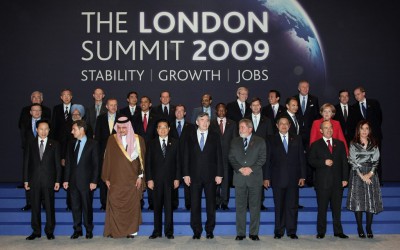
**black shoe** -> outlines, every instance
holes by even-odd
[[[130,234],[126,236],[128,237],[127,238],[133,239],[135,236]]]
[[[260,240],[258,236],[259,235],[249,235],[249,238],[254,241],[259,241]]]
[[[372,239],[373,237],[373,235],[372,230],[368,230],[368,227],[367,230],[367,238],[368,238]]]
[[[153,233],[153,234],[149,236],[149,239],[154,239],[163,237],[159,234],[157,234]]]
[[[337,233],[339,234],[334,234],[335,237],[338,237],[343,239],[350,238],[348,236],[342,233]]]
[[[22,211],[27,211],[31,210],[31,205],[27,205],[21,208]]]
[[[174,235],[166,235],[167,239],[174,239]]]
[[[86,239],[92,239],[93,237],[93,233],[91,232],[87,232],[86,235]]]
[[[26,240],[34,240],[36,238],[41,238],[41,235],[39,235],[32,233],[31,235],[26,238]]]
[[[200,234],[194,234],[192,237],[192,239],[200,239],[201,235],[200,237]]]
[[[299,204],[298,205],[298,209],[303,209],[305,207]]]
[[[260,208],[261,211],[266,211],[268,209],[262,204]]]
[[[70,238],[72,239],[76,239],[80,237],[81,236],[83,236],[82,231],[75,231],[73,234],[73,236],[72,234]]]
[[[280,234],[274,234],[274,239],[281,239],[282,235]]]
[[[358,233],[359,238],[366,238],[366,235],[363,233]]]
[[[325,234],[317,234],[316,238],[319,239],[323,239],[325,236]]]
[[[185,205],[185,207],[188,211],[189,210],[191,209],[191,205]]]
[[[292,239],[298,239],[298,236],[295,234],[291,234],[287,236],[290,237]]]
[[[221,206],[222,210],[229,210],[229,207],[227,205],[223,204]]]
[[[72,208],[68,206],[66,209],[66,211],[72,211]]]
[[[153,205],[149,205],[148,208],[148,210],[154,210],[154,206]]]
[[[240,240],[241,241],[247,237],[245,236],[236,236],[235,240],[239,241]]]
[[[55,237],[53,233],[48,233],[50,234],[46,234],[48,240],[52,240],[56,238]]]
[[[207,239],[213,239],[214,237],[213,233],[207,233],[206,236]]]
[[[216,210],[218,210],[222,207],[220,205],[216,205]]]
[[[105,206],[101,206],[100,209],[101,211],[105,211],[106,210]]]

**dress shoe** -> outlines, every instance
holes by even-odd
[[[76,239],[80,237],[81,236],[83,236],[82,231],[75,231],[71,236],[70,238],[72,239]]]
[[[206,236],[207,239],[213,239],[214,237],[213,233],[207,233]]]
[[[192,237],[192,239],[200,239],[201,235],[200,237],[200,234],[194,234]]]
[[[169,239],[174,239],[174,235],[166,235],[166,238]]]
[[[291,234],[287,236],[290,237],[292,239],[298,239],[298,236],[295,234]]]
[[[36,238],[41,238],[41,235],[39,235],[32,233],[31,235],[26,238],[26,240],[34,240]]]
[[[337,233],[339,234],[334,234],[335,237],[338,237],[343,239],[350,238],[348,236],[342,233]]]
[[[372,239],[373,237],[373,235],[372,230],[371,230],[367,228],[366,232],[367,230],[367,238],[368,238]]]
[[[298,204],[298,209],[303,209],[305,207],[302,205]]]
[[[247,237],[245,236],[236,236],[235,240],[240,240],[241,241]]]
[[[325,234],[317,234],[316,238],[319,239],[323,239],[325,236]]]
[[[27,211],[31,209],[31,205],[27,205],[21,208],[22,211]]]
[[[358,233],[359,238],[366,238],[366,235],[363,233]]]
[[[223,204],[221,206],[222,210],[229,210],[229,207],[227,205]]]
[[[126,236],[128,237],[126,238],[133,239],[135,236],[131,234],[130,234]]]
[[[92,239],[93,237],[93,233],[91,232],[87,232],[86,235],[86,239]]]
[[[282,235],[280,234],[274,234],[274,239],[281,239]]]
[[[50,234],[46,234],[48,240],[52,240],[56,238],[55,237],[53,233],[48,233]]]
[[[189,210],[191,209],[191,205],[185,205],[185,207],[188,211]]]
[[[148,208],[148,210],[154,210],[154,206],[153,205],[149,205]]]
[[[259,235],[249,235],[249,238],[254,241],[259,241],[260,240],[258,236]]]
[[[261,211],[264,211],[268,209],[262,204],[260,208]]]
[[[105,206],[101,206],[100,209],[101,211],[105,211],[106,210]]]
[[[157,234],[153,233],[153,234],[149,236],[149,239],[154,239],[163,237],[159,234]]]

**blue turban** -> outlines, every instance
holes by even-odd
[[[85,109],[83,105],[77,104],[73,104],[71,108],[71,115],[73,111],[78,110],[80,114],[80,115],[82,119],[85,115]]]

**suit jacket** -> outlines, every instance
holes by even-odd
[[[25,124],[30,122],[32,117],[30,113],[31,108],[31,104],[27,106],[23,107],[21,111],[19,120],[18,125],[19,129],[21,129]],[[42,116],[41,114],[42,119],[52,120],[51,119],[51,109],[47,107],[42,105]]]
[[[380,105],[380,104],[377,100],[373,99],[366,98],[367,106],[367,115],[366,120],[371,124],[373,135],[374,135],[376,139],[381,140],[383,136],[381,127],[382,123],[382,111]],[[353,108],[355,112],[355,127],[359,121],[364,120],[364,118],[362,115],[360,106],[359,102],[355,102],[357,103],[353,104]]]
[[[95,103],[88,108],[86,108],[86,112],[85,119],[86,121],[92,128],[94,130],[96,129],[96,125],[97,119],[96,114],[96,110]],[[99,116],[103,114],[108,112],[107,108],[106,107],[105,103],[102,103],[99,114]]]
[[[131,111],[129,105],[119,110],[120,114],[125,116],[129,118],[133,126],[136,117],[141,115],[141,109],[139,105],[136,106],[134,114],[132,116]],[[135,131],[135,128],[134,129]]]
[[[153,108],[152,107],[152,112],[160,119],[165,119],[171,123],[171,122],[175,120],[175,106],[171,104],[169,104],[169,108],[170,107],[168,115],[164,115],[164,112],[162,108],[162,104],[161,104],[157,106]]]
[[[302,113],[301,106],[301,101],[299,98],[299,94],[293,96],[297,99],[299,108],[296,114],[299,119],[298,118],[298,122],[300,125],[300,133],[298,133],[302,136],[303,142],[303,146],[307,146],[309,144],[310,132],[312,125],[313,121],[319,118],[320,117],[319,110],[319,105],[318,98],[315,96],[309,94],[308,97],[306,105],[306,110],[304,114]]]
[[[95,133],[95,138],[98,143],[99,149],[99,155],[100,159],[103,159],[103,157],[107,143],[109,136],[112,134],[116,134],[116,131],[113,129],[111,134],[110,133],[108,121],[108,112],[105,112],[107,113],[98,116],[97,119]],[[120,117],[120,113],[116,113],[115,116],[114,126],[115,126],[116,120]],[[101,165],[102,161],[100,161]]]
[[[278,118],[278,116],[277,115],[277,119],[283,117],[285,117],[289,119],[290,124],[289,133],[295,135],[300,135],[300,127],[299,129],[299,133],[297,133],[297,130],[295,126],[295,121],[294,121],[292,116],[286,111],[281,113]],[[295,115],[298,123],[299,123],[299,118],[297,114],[297,112]]]
[[[96,185],[98,181],[99,171],[99,164],[98,143],[93,139],[87,136],[87,140],[82,150],[81,156],[79,161],[77,164],[77,159],[75,159],[74,152],[76,141],[76,139],[70,142],[67,149],[66,166],[64,170],[64,182],[69,182],[69,186],[77,188],[80,190],[88,190],[90,187],[90,183],[95,183]]]
[[[253,134],[265,139],[266,140],[269,135],[273,135],[274,133],[273,124],[273,120],[265,116],[262,116],[261,114],[260,119],[258,122],[257,130],[256,131],[253,127]],[[246,117],[246,118],[252,121],[252,114]]]
[[[69,119],[65,120],[64,107],[62,103],[55,106],[54,106],[53,110],[52,123],[50,128],[51,134],[53,139],[57,140],[61,144],[66,143],[66,137],[72,132],[70,131],[69,130],[70,126],[68,126],[72,124],[72,118],[71,111],[69,108],[68,113],[68,118]],[[71,108],[73,104],[74,103],[71,103]]]
[[[263,167],[266,161],[267,150],[266,145],[265,139],[260,137],[256,135],[252,135],[246,151],[244,151],[243,138],[239,137],[234,138],[231,143],[230,147],[229,156],[229,160],[234,170],[233,183],[234,186],[263,186]],[[248,176],[243,176],[238,170],[243,167],[250,167],[253,172]]]
[[[242,119],[243,119],[241,111],[239,106],[237,102],[237,100],[234,101],[226,105],[227,112],[226,117],[236,122],[237,123]],[[250,108],[250,104],[246,102],[245,105],[245,112],[244,117],[245,117],[251,114],[252,112]]]
[[[333,118],[331,119],[333,119],[340,122],[341,128],[348,144],[354,137],[356,124],[355,121],[355,111],[353,106],[351,105],[347,105],[347,109],[348,117],[346,121],[345,122],[343,111],[341,107],[340,103],[336,105],[335,106],[336,112]]]
[[[156,137],[157,133],[156,131],[157,121],[161,118],[155,114],[153,110],[150,110],[150,112],[148,112],[148,119],[147,128],[145,132],[144,130],[141,112],[138,116],[134,117],[134,124],[133,124],[135,131],[138,135],[142,136],[145,141],[146,144]]]
[[[264,173],[264,179],[271,180],[272,187],[281,188],[298,187],[299,179],[306,179],[306,161],[301,137],[297,135],[289,134],[287,139],[288,145],[288,152],[285,151],[280,134],[279,133],[268,137],[268,154],[265,172]]]
[[[61,165],[60,150],[60,146],[58,142],[49,138],[46,144],[45,150],[41,161],[40,157],[39,150],[38,138],[28,143],[26,148],[24,152],[24,156],[23,177],[24,182],[28,182],[30,187],[37,187],[54,188],[55,183],[61,183]]]
[[[25,120],[24,122],[20,124],[20,128],[21,144],[22,148],[25,149],[27,145],[27,143],[35,139],[35,136],[33,132],[32,121],[32,117],[30,116],[29,120]],[[34,129],[36,129],[35,127]]]
[[[174,180],[181,180],[181,160],[179,146],[179,140],[169,136],[166,145],[166,155],[164,159],[160,142],[159,137],[154,138],[149,142],[147,146],[146,153],[145,175],[147,181],[153,180],[156,186],[165,183],[170,183],[172,188]]]
[[[309,162],[312,167],[316,169],[315,175],[314,184],[317,189],[342,188],[342,181],[348,181],[348,175],[349,175],[347,159],[345,148],[343,143],[339,140],[332,138],[332,145],[333,151],[331,154],[328,147],[323,138],[321,138],[312,144],[309,153]],[[324,164],[326,159],[330,159],[333,160],[333,165],[330,167]]]
[[[286,110],[286,107],[282,105],[279,104],[278,110],[277,110],[275,118],[274,119],[274,114],[272,108],[272,107],[269,103],[268,105],[263,107],[262,110],[261,114],[271,119],[275,122],[277,117],[279,117],[280,114]]]
[[[203,112],[203,107],[198,107],[193,109],[191,119],[191,123],[196,124],[196,120],[198,115],[199,114]],[[211,112],[210,121],[213,120],[215,120],[217,117],[215,109],[212,109],[211,105],[209,108]]]
[[[215,182],[215,176],[223,177],[223,165],[221,144],[219,136],[216,132],[209,128],[207,137],[204,146],[203,151],[201,151],[197,136],[197,129],[190,134],[185,142],[184,157],[183,155],[184,161],[182,173],[183,176],[190,176],[192,183],[209,182]]]

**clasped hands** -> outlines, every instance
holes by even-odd
[[[248,176],[254,171],[249,167],[243,167],[238,170],[243,176]]]

